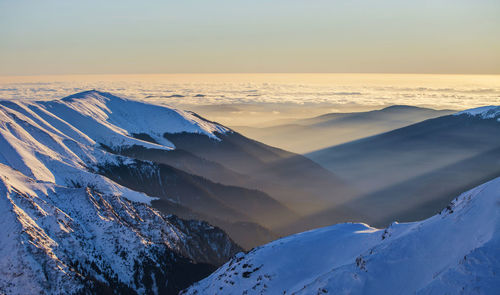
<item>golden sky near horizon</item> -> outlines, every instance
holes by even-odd
[[[347,112],[373,110],[392,105],[408,105],[438,109],[462,110],[487,105],[500,105],[500,75],[453,75],[431,74],[326,74],[277,73],[243,74],[177,74],[133,75],[76,75],[0,76],[0,99],[15,100],[46,100],[59,99],[74,93],[93,89],[109,92],[122,97],[194,111],[207,118],[229,126],[265,126],[281,123],[285,120],[310,117],[333,112]]]
[[[217,72],[342,72],[500,74],[500,0],[424,0],[418,1],[332,0],[214,1],[148,1],[118,0],[102,1],[21,0],[17,1],[0,1],[0,75],[174,73]]]

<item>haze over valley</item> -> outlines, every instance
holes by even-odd
[[[318,294],[387,295],[467,294],[494,295],[500,294],[500,37],[500,0],[365,1],[289,0],[152,1],[97,1],[22,0],[0,2],[0,295],[233,295]]]
[[[184,233],[187,240],[176,240],[179,245],[173,246],[169,241],[161,251],[170,251],[181,258],[163,262],[168,269],[182,268],[195,273],[191,276],[178,277],[170,284],[160,281],[169,276],[162,268],[153,269],[156,284],[166,284],[165,292],[177,292],[206,275],[241,249],[249,249],[290,234],[347,221],[366,222],[383,228],[395,221],[414,221],[428,218],[445,207],[457,194],[500,176],[499,155],[500,142],[496,136],[500,129],[500,107],[481,107],[460,112],[407,106],[391,106],[375,111],[327,114],[298,121],[290,126],[277,125],[278,134],[303,137],[292,143],[298,148],[311,148],[311,136],[319,134],[325,144],[331,136],[332,146],[302,155],[273,147],[247,137],[228,127],[204,118],[195,113],[117,96],[111,93],[91,90],[52,100],[16,99],[0,101],[2,117],[2,147],[0,157],[4,172],[4,192],[15,212],[25,212],[4,223],[35,222],[24,239],[48,239],[54,230],[44,222],[36,225],[38,209],[21,209],[27,197],[33,205],[43,201],[63,211],[54,196],[65,199],[67,194],[81,196],[83,202],[91,201],[98,215],[109,214],[108,222],[126,222],[112,203],[133,207],[124,210],[156,210],[165,226]],[[91,234],[93,246],[81,246],[86,258],[66,253],[55,262],[74,273],[73,283],[64,282],[60,273],[53,273],[58,278],[51,288],[62,286],[76,290],[102,291],[96,282],[103,282],[107,288],[143,288],[148,293],[155,289],[144,280],[129,281],[130,269],[117,270],[108,257],[94,267],[91,262],[96,256],[95,247],[111,247],[93,230],[75,234],[83,224],[73,212],[75,203],[63,210],[73,216],[72,226],[66,223],[61,243],[66,243],[66,234],[77,240]],[[80,276],[92,277],[100,273],[105,275],[105,279],[82,285]],[[25,273],[14,280],[19,282],[37,277],[34,268],[32,273]],[[37,279],[30,283],[33,290],[44,290],[43,281]],[[9,275],[3,281],[4,290],[16,293],[7,284],[15,278]],[[207,238],[217,240],[217,248],[206,249]],[[46,243],[43,248],[46,253],[56,253],[58,248]],[[23,267],[9,260],[7,266],[9,272]],[[42,186],[50,185],[51,189],[30,188],[32,181]],[[364,137],[350,141],[340,135],[347,130],[350,137]],[[54,261],[51,257],[34,255],[32,259]],[[149,228],[138,228],[133,231],[146,231],[140,236],[151,235]],[[130,252],[115,245],[117,254]],[[214,234],[210,225],[198,222],[207,222],[218,227]],[[141,225],[132,220],[128,226],[134,228]],[[178,259],[185,259],[184,266],[176,266]],[[36,230],[45,232],[44,237],[37,238]],[[139,268],[134,267],[135,276],[141,276]],[[5,235],[16,235],[16,231],[9,230]],[[295,130],[301,125],[307,130]],[[194,245],[191,235],[197,237]]]

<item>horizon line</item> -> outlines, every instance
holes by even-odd
[[[472,76],[500,76],[500,73],[436,73],[428,72],[430,73],[414,72],[163,72],[161,73],[85,73],[53,74],[12,74],[14,75],[6,74],[0,74],[0,77],[32,77],[55,76],[144,76],[151,75],[149,76],[160,75],[226,75],[230,74],[245,75],[273,75],[280,74],[278,75],[321,74],[333,74],[356,75],[434,75],[439,76],[439,75]]]

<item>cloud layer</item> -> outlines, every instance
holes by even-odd
[[[170,74],[166,75],[114,76],[50,76],[28,77],[0,77],[0,99],[31,99],[40,100],[57,99],[83,90],[96,89],[139,100],[196,110],[212,114],[217,113],[221,120],[222,110],[228,110],[234,115],[246,114],[255,117],[258,113],[267,112],[278,118],[285,116],[290,109],[314,110],[310,115],[330,112],[372,109],[395,104],[421,106],[442,109],[454,109],[458,110],[486,105],[500,105],[500,76],[428,75],[349,74],[211,74],[195,75],[185,74],[179,75]],[[292,116],[307,116],[296,114]]]

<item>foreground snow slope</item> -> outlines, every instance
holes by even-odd
[[[83,290],[91,293],[103,291],[101,286],[125,292],[149,293],[153,292],[174,293],[190,280],[199,278],[210,271],[210,265],[196,265],[193,261],[212,264],[224,261],[239,250],[222,231],[202,222],[185,222],[173,216],[166,217],[144,204],[131,202],[119,196],[100,192],[90,187],[70,188],[30,178],[0,163],[0,294],[70,294]]]
[[[386,229],[375,229],[363,224],[340,224],[287,237],[255,249],[245,255],[238,255],[207,278],[197,283],[184,292],[188,294],[394,294],[497,294],[500,289],[500,177],[462,194],[439,214],[422,221],[402,224],[394,223]]]

